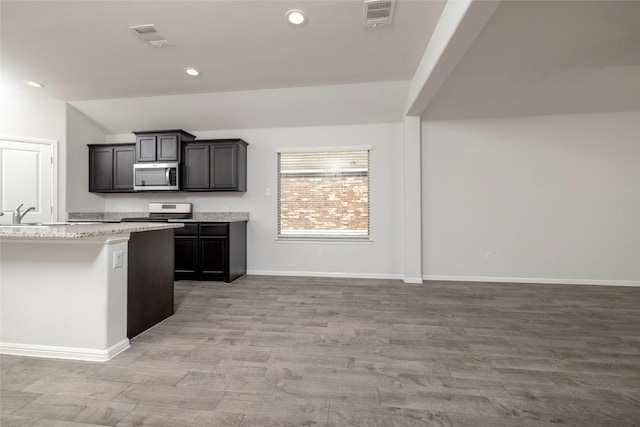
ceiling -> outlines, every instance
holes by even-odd
[[[167,125],[194,130],[235,129],[247,127],[301,126],[402,121],[409,86],[445,6],[446,0],[397,0],[392,26],[364,28],[362,0],[289,0],[59,1],[0,1],[0,60],[2,85],[20,93],[35,92],[21,83],[25,78],[46,84],[40,95],[66,101],[115,134]],[[640,110],[640,1],[502,1],[422,114],[428,120],[466,118]],[[176,46],[156,49],[137,38],[128,26],[152,23]],[[303,9],[310,20],[302,27],[294,27],[285,20],[285,11],[294,8]],[[182,71],[188,65],[198,68],[202,74],[194,79]]]
[[[3,83],[17,89],[25,79],[43,83],[48,96],[66,101],[72,101],[297,87],[354,83],[411,80],[446,2],[442,0],[433,1],[397,0],[392,26],[363,27],[363,2],[351,0],[317,0],[295,1],[276,0],[188,1],[3,1],[1,5],[1,59]],[[137,38],[129,26],[152,23],[176,46],[156,48]],[[309,19],[305,25],[294,27],[285,20],[285,13],[292,8],[304,9]],[[189,77],[183,71],[185,67],[195,67],[202,73],[197,78]]]
[[[575,113],[586,113],[640,110],[640,1],[602,1],[502,1],[471,46],[423,113],[423,117],[431,120]]]

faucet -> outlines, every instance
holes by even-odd
[[[31,207],[29,208],[25,211],[21,213],[20,211],[21,207],[25,204],[20,204],[15,210],[13,213],[13,224],[20,224],[25,215],[29,212],[36,209],[34,208],[36,207]]]

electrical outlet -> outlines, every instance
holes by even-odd
[[[324,254],[323,249],[318,249],[317,252],[317,257],[319,258],[323,258]]]
[[[493,257],[492,252],[489,251],[485,253],[485,259],[487,262],[491,262],[493,259]]]
[[[270,188],[265,188],[265,196],[269,196],[271,195],[271,191]]]
[[[123,252],[121,251],[115,251],[113,254],[113,268],[119,268],[123,267]]]

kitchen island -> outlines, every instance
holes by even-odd
[[[183,227],[180,223],[98,223],[92,224],[69,224],[0,226],[0,353],[33,356],[98,361],[106,361],[128,348],[130,338],[173,313],[173,229]]]
[[[247,225],[250,216],[249,212],[224,212],[190,212],[189,218],[172,219],[171,217],[165,218],[170,222],[174,221],[184,223],[184,228],[175,231],[175,280],[204,281],[222,281],[230,283],[247,273]],[[159,203],[149,203],[149,212],[70,212],[68,217],[74,221],[124,221],[132,219],[137,220],[162,213],[164,206],[158,208]],[[175,209],[175,203],[168,206]]]

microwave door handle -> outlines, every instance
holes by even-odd
[[[170,172],[171,170],[168,166],[166,169],[165,179],[166,177],[166,184],[169,185],[170,185]]]

